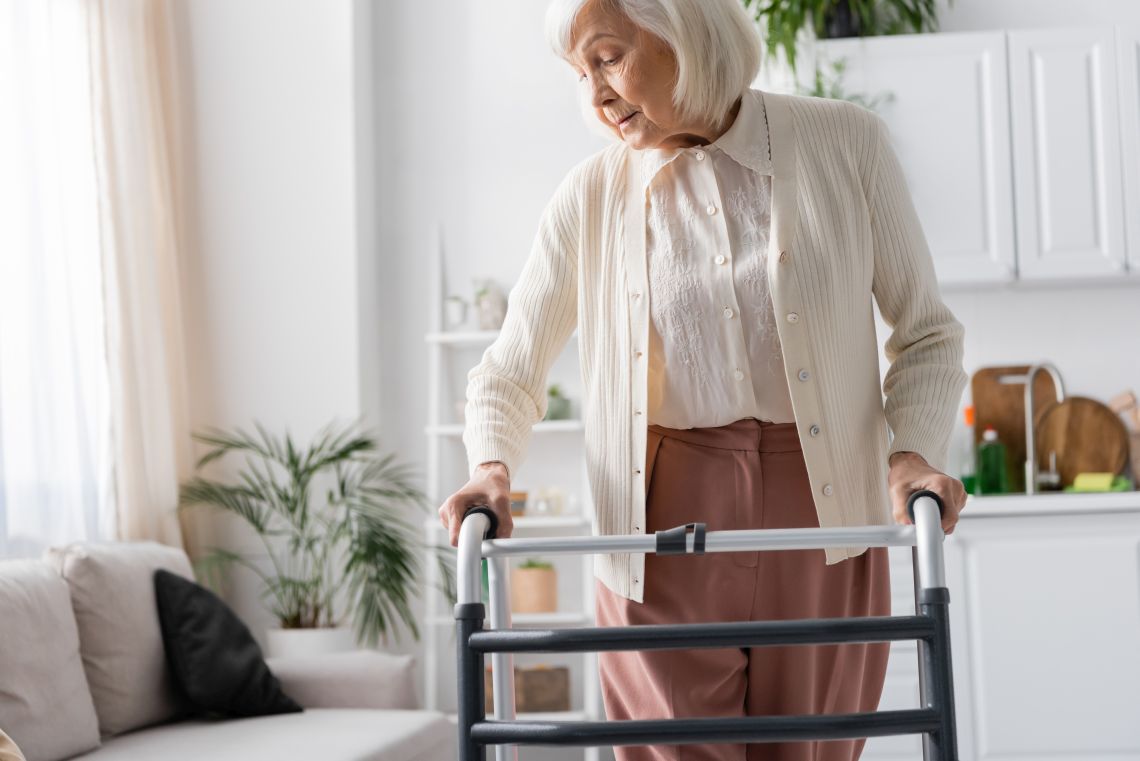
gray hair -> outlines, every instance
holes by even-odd
[[[671,48],[677,60],[678,75],[673,94],[673,103],[684,121],[707,121],[720,128],[732,105],[752,84],[759,72],[762,55],[762,42],[759,31],[739,0],[594,0],[623,15],[636,25],[664,40]],[[559,57],[568,61],[573,24],[579,12],[590,0],[552,0],[545,16],[545,33],[551,47]],[[587,121],[593,127],[600,122],[592,115]],[[583,103],[583,112],[587,111],[588,103]],[[611,138],[609,130],[602,133]]]

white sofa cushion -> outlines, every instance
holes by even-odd
[[[280,682],[282,691],[306,708],[360,708],[415,709],[420,707],[416,696],[414,656],[393,654],[364,650],[285,656],[267,659],[267,665]]]
[[[98,751],[83,757],[83,761],[195,761],[280,761],[287,759],[330,761],[454,761],[457,757],[457,727],[440,712],[363,709],[308,709],[302,713],[211,722],[195,720],[159,726],[107,739]]]
[[[48,564],[33,560],[0,561],[0,726],[9,733],[29,761],[53,761],[89,750],[99,745],[98,725],[80,655],[78,634],[67,585]]]
[[[160,567],[192,579],[194,573],[184,551],[152,542],[113,542],[109,543],[78,543],[48,550],[47,557],[55,564],[70,588],[84,668],[103,736],[112,735],[172,719],[186,710],[168,667],[159,624],[153,575]]]

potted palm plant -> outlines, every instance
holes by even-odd
[[[937,0],[742,0],[744,6],[751,11],[756,19],[764,24],[767,56],[774,58],[778,49],[783,49],[788,64],[794,73],[796,67],[796,42],[801,30],[810,29],[818,39],[858,36],[874,36],[938,31]]]
[[[231,453],[245,455],[245,467],[237,472],[235,482],[225,483],[198,474],[181,486],[179,506],[181,510],[203,505],[235,515],[251,527],[265,549],[262,559],[215,547],[198,563],[206,578],[216,582],[218,571],[234,564],[250,569],[261,581],[263,594],[280,628],[268,632],[270,654],[296,649],[289,639],[335,639],[342,645],[385,643],[396,620],[405,623],[418,641],[420,634],[409,604],[415,599],[421,546],[416,528],[402,516],[406,506],[429,509],[425,495],[413,485],[409,468],[378,452],[376,440],[353,424],[339,428],[332,423],[322,429],[307,448],[297,448],[289,434],[276,437],[255,421],[256,434],[215,430],[192,435],[210,448],[197,462],[197,471]],[[453,547],[436,546],[442,592],[452,601],[456,600]]]

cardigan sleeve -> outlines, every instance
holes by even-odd
[[[892,145],[888,125],[878,114],[872,116],[876,154],[872,172],[869,203],[874,261],[872,289],[881,314],[892,331],[883,348],[890,365],[883,382],[885,416],[893,436],[887,457],[899,451],[916,451],[933,467],[944,472],[951,433],[968,376],[963,367],[964,328],[941,299],[933,261],[898,158]]]
[[[576,169],[567,174],[545,206],[529,254],[518,279],[508,295],[507,309],[500,334],[486,350],[479,363],[468,372],[463,437],[471,476],[480,463],[495,460],[504,462],[509,476],[516,472],[526,453],[533,425],[544,417],[547,410],[546,382],[550,366],[560,353],[577,325],[578,251],[578,198]]]

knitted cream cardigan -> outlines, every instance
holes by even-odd
[[[930,253],[884,120],[853,102],[748,90],[744,97],[763,98],[773,170],[768,274],[787,378],[820,526],[890,525],[893,521],[886,480],[889,453],[916,451],[938,470],[944,469],[950,433],[968,376],[963,367],[963,328],[941,299]],[[595,534],[641,533],[645,531],[648,286],[645,253],[645,201],[640,174],[641,153],[617,142],[578,163],[565,176],[544,209],[529,256],[511,293],[502,331],[468,375],[463,438],[471,474],[482,461],[500,460],[516,474],[529,446],[532,425],[545,416],[547,372],[576,328],[581,371],[586,460],[593,508],[584,500]],[[644,553],[613,553],[595,555],[594,573],[611,591],[635,601],[643,601]],[[881,384],[872,296],[891,331],[884,348],[890,365]],[[867,547],[827,548],[828,565],[862,553]],[[696,504],[692,520],[702,520]]]

